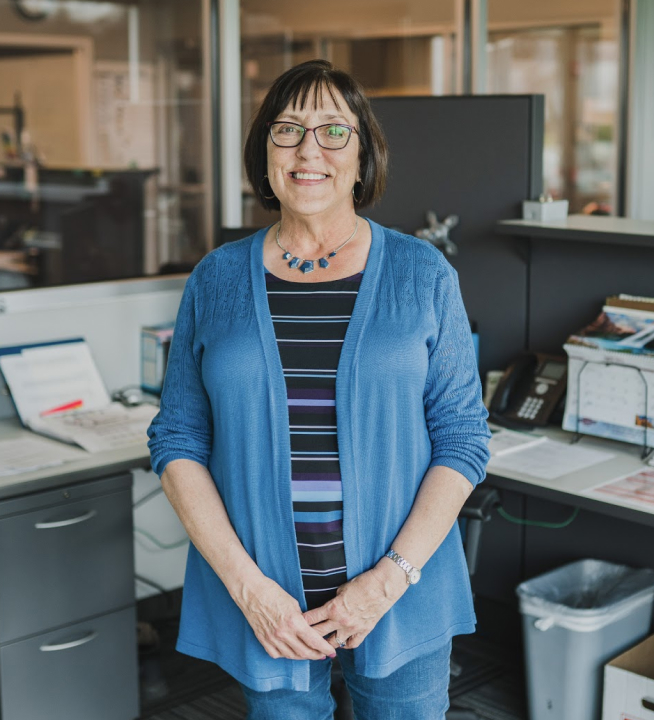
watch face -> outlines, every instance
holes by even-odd
[[[417,568],[413,568],[408,572],[409,584],[416,584],[420,580],[421,576],[421,571]]]

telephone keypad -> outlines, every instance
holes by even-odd
[[[524,401],[517,413],[517,417],[529,420],[534,420],[544,403],[544,399],[528,396]]]

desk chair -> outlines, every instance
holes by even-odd
[[[472,493],[464,505],[459,515],[459,520],[465,520],[465,537],[464,546],[469,575],[471,580],[476,571],[483,524],[490,520],[492,511],[500,502],[499,493],[495,488],[480,486]],[[479,716],[473,711],[456,708],[456,702],[446,714],[446,720],[480,720]],[[465,667],[458,663],[453,655],[451,662],[451,676],[458,677],[465,673]]]

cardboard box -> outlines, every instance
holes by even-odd
[[[604,670],[604,688],[602,720],[654,720],[654,634],[608,663]]]

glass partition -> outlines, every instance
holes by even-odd
[[[47,286],[153,275],[192,267],[210,248],[212,233],[209,205],[211,176],[209,118],[202,0],[147,0],[111,2],[60,0],[0,0],[0,290]]]

